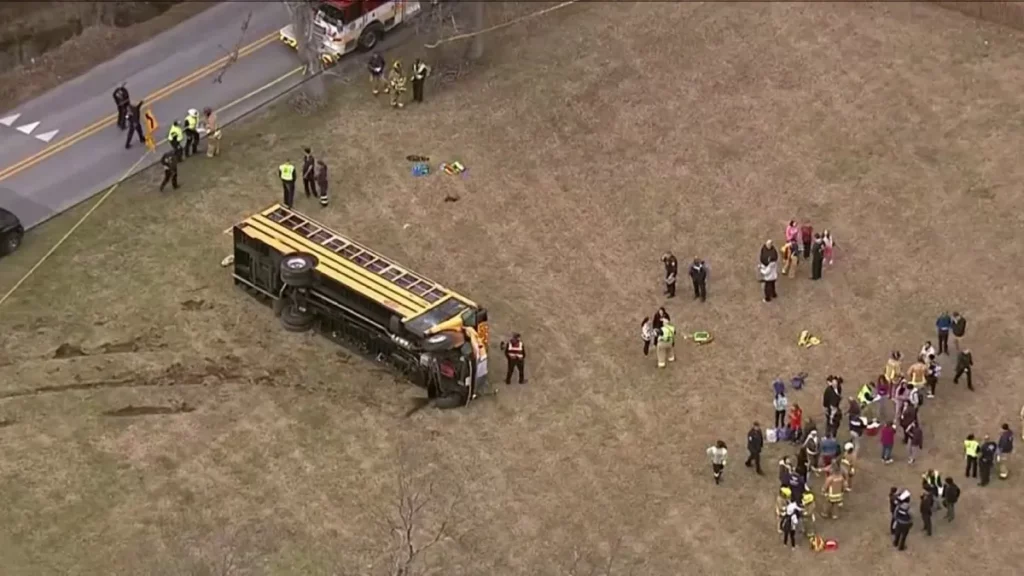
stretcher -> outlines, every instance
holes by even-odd
[[[704,345],[713,342],[714,338],[708,331],[698,331],[691,334],[682,334],[682,338],[685,340],[691,340],[698,345]]]

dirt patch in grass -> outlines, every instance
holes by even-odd
[[[504,30],[489,43],[486,65],[423,104],[395,112],[358,81],[339,91],[322,117],[306,119],[281,109],[225,131],[224,156],[185,162],[178,193],[156,194],[156,171],[129,182],[5,305],[0,384],[12,391],[130,377],[169,385],[103,387],[10,397],[0,408],[20,423],[4,430],[6,455],[0,465],[0,501],[10,517],[0,529],[0,548],[11,572],[32,572],[45,557],[53,572],[140,573],[210,570],[230,552],[251,573],[381,573],[389,558],[388,510],[394,510],[400,469],[438,496],[417,533],[423,544],[445,515],[447,496],[458,499],[456,530],[423,558],[440,573],[457,575],[598,573],[763,575],[794,565],[841,576],[889,571],[1014,573],[1021,506],[1013,479],[983,489],[964,481],[961,514],[929,540],[916,529],[904,554],[891,551],[885,501],[890,485],[917,490],[928,467],[959,477],[962,439],[1017,420],[1024,366],[1017,356],[1021,246],[1016,243],[1024,118],[1018,105],[1024,43],[1018,35],[993,33],[956,13],[921,4],[605,3],[572,6],[551,19]],[[219,262],[231,249],[225,227],[279,198],[272,168],[307,145],[323,156],[335,174],[330,209],[300,197],[299,209],[490,307],[495,341],[515,330],[525,335],[530,381],[461,411],[404,413],[422,392],[316,336],[285,334],[270,311],[234,289]],[[964,312],[979,385],[974,393],[952,384],[950,357],[937,394],[922,410],[926,449],[916,464],[881,464],[876,444],[868,440],[840,521],[818,521],[819,532],[840,542],[838,553],[785,550],[775,531],[773,462],[793,449],[769,445],[764,479],[743,468],[745,432],[753,420],[771,421],[770,380],[808,371],[808,386],[790,396],[818,421],[824,376],[841,373],[851,388],[877,375],[891,349],[911,357],[934,332],[934,318],[944,309]],[[810,282],[807,268],[780,283],[778,302],[763,304],[754,277],[758,246],[795,218],[834,231],[838,255],[822,281]],[[675,365],[661,372],[640,352],[638,321],[664,303],[685,332],[709,330],[716,342],[699,348],[680,341]],[[660,297],[660,254],[705,257],[712,271],[708,303]],[[160,406],[169,392],[203,410],[168,418],[99,418],[94,415],[123,406]],[[88,350],[149,335],[162,347],[54,360],[53,351],[64,341]],[[466,164],[468,175],[413,177],[407,155]],[[704,450],[721,437],[731,450],[724,486],[713,486]],[[8,287],[31,260],[28,251],[6,261],[0,284]],[[798,349],[796,339],[805,328],[823,339],[818,348]],[[57,238],[70,223],[58,218],[39,232]]]

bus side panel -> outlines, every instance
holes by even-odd
[[[281,283],[277,268],[281,257],[273,248],[262,242],[245,234],[240,229],[234,228],[234,274],[256,289],[272,297],[280,294]]]

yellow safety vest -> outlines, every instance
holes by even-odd
[[[873,396],[873,393],[870,387],[864,384],[861,388],[858,394],[858,402],[863,405],[868,403],[868,397],[869,395]]]
[[[175,142],[180,142],[183,137],[183,131],[181,127],[172,125],[169,130],[168,135],[168,141]]]
[[[198,122],[198,117],[189,115],[191,116],[186,116],[185,120],[187,129],[191,130],[195,130],[197,126]]]
[[[279,166],[280,175],[281,179],[285,181],[294,181],[295,166],[290,163],[285,163]]]
[[[980,442],[973,440],[965,440],[964,443],[965,454],[971,457],[975,457],[975,458],[979,456]]]
[[[674,326],[666,322],[662,326],[661,330],[660,341],[670,343],[668,344],[674,343],[675,330]]]

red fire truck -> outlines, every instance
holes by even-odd
[[[321,40],[320,52],[324,65],[333,65],[344,55],[357,49],[367,51],[372,50],[378,43],[384,34],[419,13],[421,9],[420,2],[411,0],[329,0],[313,5],[316,12],[314,19],[317,39]],[[297,49],[298,43],[292,24],[280,30],[280,39],[287,45]]]

